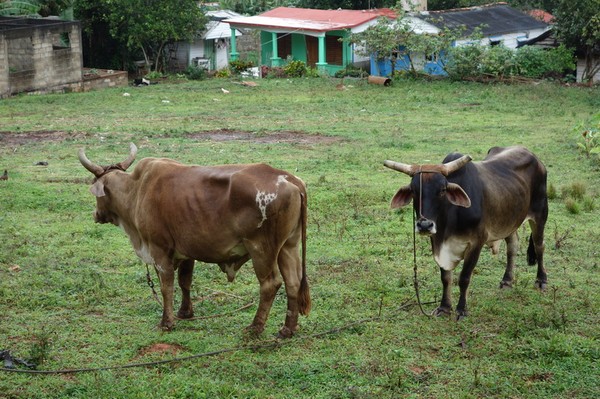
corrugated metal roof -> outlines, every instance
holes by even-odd
[[[225,21],[237,27],[260,28],[267,28],[285,30],[300,30],[322,32],[334,30],[349,29],[359,26],[381,16],[387,16],[392,18],[396,15],[390,9],[356,10],[323,10],[283,7],[279,7],[256,16],[239,18],[233,18]]]
[[[470,34],[476,27],[481,27],[483,35],[488,36],[499,35],[512,32],[547,28],[549,25],[534,18],[503,3],[469,8],[434,11],[422,12],[416,16],[422,19],[441,29],[446,28],[455,29],[465,25],[466,29],[465,34]]]
[[[206,12],[207,17],[209,17],[209,21],[206,26],[205,32],[202,33],[201,38],[207,40],[211,40],[223,38],[231,38],[231,28],[229,24],[222,21],[228,18],[237,17],[242,17],[242,15],[229,10],[219,10],[217,11],[210,11]],[[241,36],[240,32],[236,30],[236,36]]]

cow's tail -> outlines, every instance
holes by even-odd
[[[301,193],[301,210],[302,252],[301,256],[302,268],[302,275],[298,298],[298,305],[300,314],[307,316],[311,309],[311,305],[310,292],[307,278],[306,267],[306,249],[307,227],[307,198],[305,191]]]
[[[529,239],[529,243],[528,247],[527,254],[528,265],[535,265],[537,261],[537,257],[533,240],[532,235],[530,235]]]

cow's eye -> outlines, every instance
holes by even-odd
[[[441,189],[439,193],[439,197],[443,198],[444,197],[446,196],[446,189]]]

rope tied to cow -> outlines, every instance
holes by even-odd
[[[417,301],[417,303],[422,314],[428,317],[432,317],[434,316],[430,313],[425,312],[423,305],[420,298],[420,293],[418,277],[417,253],[416,242],[416,230],[415,226],[416,222],[416,215],[414,211],[412,212],[413,218],[412,230],[413,242],[413,284]],[[420,168],[419,173],[420,182],[419,187],[420,192],[419,193],[419,209],[420,217],[422,217],[422,174],[423,172]],[[427,171],[424,172],[427,173]]]

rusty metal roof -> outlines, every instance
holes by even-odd
[[[324,32],[334,30],[351,29],[383,16],[394,18],[396,13],[389,9],[355,10],[324,10],[284,7],[279,7],[256,16],[228,19],[225,21],[236,27],[288,30],[305,31]]]

